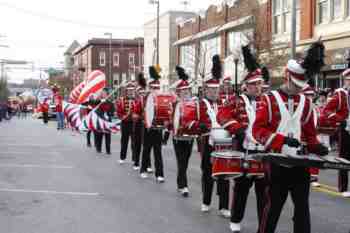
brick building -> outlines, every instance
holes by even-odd
[[[93,38],[80,48],[74,52],[74,66],[77,71],[78,69],[79,80],[86,78],[91,71],[98,69],[104,72],[106,75],[108,86],[114,88],[123,82],[130,80],[134,80],[138,72],[143,71],[143,65],[144,43],[143,38],[127,39],[113,39]]]
[[[197,80],[197,86],[201,84],[201,78],[210,75],[211,63],[212,55],[219,54],[224,62],[224,74],[233,77],[235,68],[234,59],[238,59],[238,83],[242,77],[243,67],[242,58],[240,52],[241,43],[244,38],[248,38],[253,42],[254,46],[257,51],[262,50],[269,46],[271,38],[270,16],[271,7],[270,2],[266,0],[248,0],[244,1],[226,1],[222,4],[216,6],[212,5],[204,12],[188,20],[178,23],[178,40],[173,44],[177,49],[177,62],[188,70],[191,76]]]
[[[240,44],[241,35],[251,34],[256,48],[262,62],[270,68],[272,76],[272,84],[277,85],[282,82],[284,67],[290,55],[291,27],[291,0],[251,0],[246,1],[229,1],[219,6],[211,6],[204,12],[198,16],[178,25],[178,41],[174,44],[177,48],[178,62],[192,72],[192,76],[197,76],[201,69],[201,62],[194,62],[194,56],[210,64],[210,56],[216,53],[220,54],[225,63],[225,74],[233,76],[234,66],[231,58],[232,50]],[[326,47],[326,65],[316,80],[316,86],[321,87],[328,87],[335,88],[340,85],[339,76],[346,66],[344,56],[350,47],[350,0],[297,0],[297,55],[301,56],[306,48],[321,37]],[[205,74],[209,75],[210,66],[206,68]],[[202,51],[208,50],[205,59]],[[242,65],[238,67],[239,72],[243,70]]]
[[[344,56],[346,52],[350,47],[350,0],[297,0],[297,52],[299,57],[308,46],[313,42],[321,38],[325,45],[326,49],[326,64],[321,73],[316,79],[316,87],[324,87],[336,88],[340,86],[339,78],[341,73],[346,67],[346,62]],[[290,41],[291,9],[291,0],[269,0],[271,7],[271,21],[272,43],[275,47],[281,51],[285,50],[289,50]],[[274,69],[273,76],[278,78],[283,76],[282,67],[278,69]],[[278,82],[281,82],[281,77]]]

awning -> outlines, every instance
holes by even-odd
[[[192,40],[198,39],[209,36],[216,34],[220,26],[215,26],[217,27],[213,27],[207,30],[200,32],[193,36]]]
[[[176,41],[176,42],[173,43],[173,46],[178,46],[176,45],[184,44],[191,41],[193,37],[194,36],[188,36],[186,37],[181,39]]]
[[[243,17],[237,20],[229,22],[221,26],[217,31],[219,32],[234,28],[245,24],[250,24],[254,22],[254,16],[250,15],[250,16]]]

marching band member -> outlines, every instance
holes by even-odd
[[[315,127],[317,128],[319,121],[319,115],[318,109],[316,105],[314,105],[314,101],[316,94],[315,89],[308,85],[307,87],[302,90],[302,93],[309,99],[312,104],[313,114]],[[310,169],[311,181],[311,185],[314,187],[319,187],[320,185],[318,182],[319,170],[320,169],[316,168],[311,167]],[[324,145],[328,147],[329,144],[324,143],[321,139],[320,134],[317,135],[317,136],[320,142]]]
[[[141,149],[144,131],[144,123],[143,118],[145,102],[146,92],[146,88],[147,84],[145,79],[143,73],[139,73],[137,80],[138,86],[136,89],[136,104],[135,108],[133,108],[132,116],[133,122],[132,151],[132,159],[134,163],[133,169],[135,170],[139,170],[140,168],[140,159]]]
[[[212,78],[208,80],[204,83],[204,95],[199,104],[199,108],[200,120],[192,125],[192,127],[198,128],[201,133],[201,159],[202,181],[202,204],[201,208],[202,212],[209,212],[214,184],[214,180],[212,176],[212,171],[211,154],[214,150],[213,146],[210,144],[209,139],[211,128],[216,126],[213,124],[218,124],[216,121],[216,115],[219,109],[223,104],[219,96],[220,79],[222,75],[222,69],[219,55],[215,55],[213,59]],[[217,193],[219,197],[219,214],[227,218],[230,217],[230,212],[228,207],[229,203],[229,181],[219,177],[216,182],[217,184]]]
[[[111,122],[115,109],[113,103],[107,99],[108,97],[108,90],[106,87],[102,92],[101,96],[101,100],[98,100],[96,104],[98,105],[97,109],[96,110],[96,114],[103,119],[107,121]],[[96,145],[96,149],[99,154],[102,150],[102,146],[103,136],[105,139],[106,152],[109,156],[111,153],[111,133],[109,132],[95,132]]]
[[[154,153],[155,173],[157,183],[162,183],[165,181],[164,176],[163,166],[162,153],[163,133],[163,129],[159,128],[152,127],[148,129],[145,129],[144,136],[144,142],[142,156],[142,161],[141,165],[140,174],[141,178],[148,178],[147,169],[150,164],[150,155],[152,148]],[[150,89],[151,94],[157,94],[160,90],[160,76],[154,66],[149,67],[149,72],[150,76],[153,80],[148,84]]]
[[[233,135],[235,135],[238,143],[238,150],[241,152],[250,154],[262,152],[264,151],[264,147],[258,143],[256,141],[251,135],[251,128],[255,118],[256,110],[259,106],[259,99],[262,92],[262,86],[264,82],[263,73],[255,59],[251,54],[248,46],[242,47],[245,62],[248,72],[243,81],[245,85],[245,91],[241,95],[237,97],[235,101],[221,109],[218,115],[218,119],[220,124]],[[235,183],[234,185],[231,212],[231,220],[230,227],[231,231],[237,233],[241,231],[241,222],[243,219],[250,188],[254,185],[257,201],[258,222],[260,222],[264,205],[264,196],[265,182],[264,178],[256,176],[248,176],[246,173],[242,176],[234,179]]]
[[[120,158],[119,162],[120,164],[124,164],[127,156],[127,152],[129,140],[132,137],[133,129],[132,113],[134,108],[135,108],[135,85],[133,82],[129,82],[126,84],[125,91],[125,96],[121,96],[117,102],[116,104],[117,114],[118,117],[121,121],[121,145]]]
[[[187,197],[189,196],[189,193],[187,177],[187,170],[189,161],[192,151],[194,139],[190,137],[185,137],[174,135],[173,138],[173,144],[175,152],[177,163],[177,169],[178,167],[177,176],[177,187],[182,196]],[[192,100],[192,95],[191,86],[187,80],[189,78],[185,71],[182,67],[177,66],[176,69],[178,76],[180,80],[175,83],[176,88],[177,100],[179,102],[183,102]]]
[[[284,83],[278,90],[270,92],[262,97],[262,106],[257,110],[256,119],[253,125],[253,137],[264,146],[266,150],[283,154],[297,156],[297,151],[302,150],[301,145],[301,139],[305,140],[308,152],[323,156],[328,154],[327,148],[318,142],[310,100],[300,93],[303,88],[307,85],[307,79],[313,77],[314,74],[319,72],[323,64],[324,50],[324,46],[320,41],[312,45],[303,61],[289,60],[287,64]],[[275,232],[279,217],[289,192],[291,193],[291,197],[294,204],[294,233],[310,233],[311,229],[309,204],[310,176],[308,168],[292,166],[288,167],[279,165],[272,163],[267,163],[265,167],[266,191],[264,210],[259,229],[259,233],[271,233]]]
[[[93,95],[92,94],[89,98],[89,101],[86,102],[81,105],[87,106],[86,107],[86,112],[87,116],[97,105],[96,104],[95,96]],[[96,135],[94,131],[88,130],[88,132],[86,134],[87,143],[87,147],[91,147],[91,133],[95,134],[94,135],[94,145],[96,148]]]
[[[343,88],[340,88],[335,91],[332,97],[328,102],[325,107],[322,113],[325,121],[331,122],[329,123],[334,126],[340,123],[339,144],[339,156],[346,159],[350,159],[350,148],[348,144],[350,140],[349,125],[349,105],[350,75],[350,67],[342,73],[344,84]],[[348,192],[348,172],[340,169],[338,176],[338,188],[344,197],[350,197],[350,192]]]

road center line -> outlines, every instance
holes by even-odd
[[[62,195],[80,196],[98,196],[101,194],[97,193],[81,192],[64,192],[48,190],[37,190],[19,189],[0,189],[0,192],[9,192],[26,193],[36,193],[45,194]]]
[[[13,168],[38,168],[55,169],[72,169],[75,167],[71,166],[65,166],[51,165],[47,165],[29,164],[0,164],[0,167]]]

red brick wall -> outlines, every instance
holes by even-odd
[[[315,4],[316,4],[315,0],[308,0],[306,1],[302,1],[300,2],[301,12],[300,21],[301,23],[300,28],[301,28],[300,35],[300,40],[309,39],[313,37],[314,26],[315,24],[315,11],[316,7]]]

